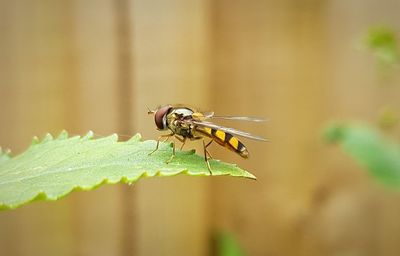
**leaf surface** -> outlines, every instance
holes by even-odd
[[[342,146],[343,150],[355,159],[358,163],[364,167],[377,179],[387,185],[396,187],[400,187],[400,148],[399,144],[385,138],[376,131],[366,125],[359,125],[355,124],[349,125],[340,124],[338,125],[333,125],[327,129],[326,136],[331,142],[337,142]]]
[[[86,136],[68,137],[67,132],[62,132],[55,140],[49,133],[41,142],[35,137],[31,146],[23,153],[11,158],[7,152],[0,152],[0,209],[12,209],[34,200],[56,200],[68,194],[74,190],[91,190],[102,184],[114,184],[120,182],[132,184],[142,177],[165,176],[171,176],[179,174],[185,174],[195,176],[207,176],[209,173],[203,157],[196,155],[194,151],[177,151],[176,156],[169,164],[164,163],[170,158],[172,151],[172,144],[160,143],[160,149],[152,155],[147,155],[156,148],[156,140],[142,141],[139,134],[133,136],[129,141],[120,142],[116,134],[103,138],[93,139],[93,133],[89,132]],[[230,175],[255,179],[255,176],[239,168],[235,165],[220,162],[216,160],[210,160],[213,176],[222,175]]]

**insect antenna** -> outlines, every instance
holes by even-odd
[[[153,114],[157,111],[154,110],[151,110],[147,105],[146,107],[148,110],[148,114]]]

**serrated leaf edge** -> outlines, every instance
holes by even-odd
[[[8,156],[10,156],[11,152],[11,150],[7,148],[8,149],[3,150],[1,146],[0,148],[0,156],[5,156],[3,155]]]
[[[127,176],[122,176],[119,180],[113,181],[107,178],[102,179],[100,182],[96,183],[91,186],[87,187],[77,185],[75,186],[65,193],[55,197],[50,197],[43,191],[38,192],[36,195],[22,203],[18,204],[0,204],[0,211],[4,210],[8,210],[15,209],[31,202],[40,200],[45,201],[56,201],[63,198],[67,196],[73,192],[80,191],[89,191],[94,190],[103,185],[110,185],[120,183],[131,185],[144,178],[153,177],[170,177],[179,175],[184,174],[192,176],[211,176],[207,173],[193,173],[186,169],[182,170],[173,172],[164,173],[160,171],[155,172],[154,174],[150,174],[146,171],[140,175],[129,179]],[[257,179],[254,175],[244,170],[244,175],[221,174],[213,175],[214,176],[224,176],[241,177],[250,179],[255,180]]]
[[[146,170],[140,175],[130,179],[123,175],[119,180],[113,181],[107,178],[102,179],[101,181],[88,187],[79,186],[79,185],[72,188],[63,194],[56,197],[50,197],[43,191],[38,192],[36,195],[22,203],[12,205],[0,203],[0,210],[14,209],[34,201],[40,200],[47,201],[55,201],[64,197],[75,191],[88,191],[93,190],[104,184],[111,184],[124,183],[130,185],[143,178],[152,177],[168,177],[183,174],[194,176],[211,176],[207,173],[200,173],[196,172],[194,173],[187,169],[182,169],[184,170],[164,173],[160,171],[158,171],[153,174],[149,174]],[[54,140],[62,140],[70,138],[78,138],[84,141],[93,139],[94,135],[93,131],[88,131],[86,135],[69,137],[67,131],[64,130],[55,138],[48,132],[41,141],[37,136],[33,137],[31,146],[48,142]],[[225,176],[240,177],[255,180],[257,180],[256,176],[242,169],[245,172],[241,175],[239,175],[226,173],[213,175],[214,176]],[[125,142],[132,143],[143,142],[141,134],[137,133]],[[115,142],[119,141],[119,136],[115,133],[105,137],[102,139],[110,139]],[[5,155],[9,156],[11,151],[8,149],[4,152],[0,146],[0,156]],[[185,151],[189,155],[193,155],[197,151],[193,150]],[[236,167],[238,166],[236,164],[228,163],[224,163]],[[220,160],[214,159],[212,161],[220,162]],[[173,143],[168,143],[171,148]],[[153,139],[148,141],[154,141]]]

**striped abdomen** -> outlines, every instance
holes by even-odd
[[[196,129],[211,138],[219,144],[235,152],[244,158],[248,158],[249,154],[247,149],[244,145],[244,144],[239,141],[239,139],[232,135],[221,130],[205,127],[199,127]]]

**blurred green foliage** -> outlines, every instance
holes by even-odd
[[[233,234],[232,234],[228,232],[222,232],[217,235],[217,255],[220,256],[244,256],[244,254]]]
[[[391,28],[384,26],[376,26],[370,28],[367,34],[364,39],[364,44],[366,48],[372,51],[377,59],[378,63],[382,65],[387,67],[391,67],[399,63],[400,59],[400,55],[397,43],[395,32]]]
[[[328,141],[339,143],[345,152],[354,158],[357,162],[368,170],[371,175],[386,185],[396,187],[400,187],[400,145],[389,138],[385,138],[383,134],[369,125],[365,124],[354,124],[337,123],[329,126],[325,131],[325,137]],[[363,47],[371,51],[375,56],[379,65],[385,68],[394,67],[400,63],[400,54],[396,35],[393,29],[387,26],[375,26],[370,28],[363,41]],[[378,123],[379,127],[386,131],[393,130],[399,124],[399,117],[393,107],[386,105],[380,110]]]
[[[386,106],[382,108],[379,114],[378,125],[379,123],[380,128],[381,128],[385,130],[390,130],[394,128],[398,125],[399,121],[399,117],[394,108],[390,106]]]
[[[359,164],[363,166],[377,179],[387,185],[396,187],[400,187],[400,145],[383,137],[379,132],[371,128],[367,125],[355,124],[334,124],[326,129],[325,136],[329,141],[339,143],[345,152],[352,156]]]

